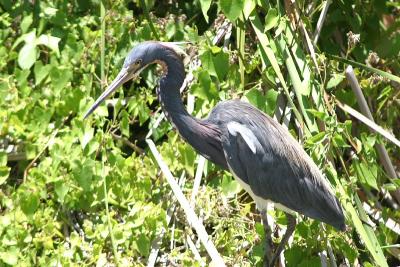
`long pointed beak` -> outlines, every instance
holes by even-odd
[[[118,74],[117,76],[113,81],[110,86],[107,87],[107,88],[88,110],[86,112],[84,116],[85,120],[104,100],[123,84],[131,78],[137,76],[135,75],[130,75],[130,74],[127,68],[123,68]]]

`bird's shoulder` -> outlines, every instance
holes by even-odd
[[[263,113],[248,103],[237,99],[229,100],[220,102],[213,108],[209,115],[209,120],[219,125],[225,124],[231,121],[238,121],[238,120],[243,122],[248,120],[250,115],[256,113],[259,115],[263,115]]]
[[[228,100],[219,103],[210,113],[208,120],[219,127],[223,138],[225,139],[239,136],[243,138],[249,137],[253,140],[255,145],[258,146],[259,154],[270,153],[277,153],[281,154],[286,151],[290,151],[295,154],[286,156],[294,158],[304,156],[304,152],[299,144],[290,134],[287,130],[276,121],[252,105],[246,102],[238,100]],[[246,142],[247,145],[252,146],[249,142]]]

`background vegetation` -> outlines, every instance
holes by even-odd
[[[337,101],[359,110],[358,102],[345,77],[344,70],[351,63],[376,122],[395,136],[400,136],[400,5],[398,1],[359,1],[337,0],[330,5],[318,41],[312,42],[318,20],[326,1],[271,1],[246,0],[154,1],[150,0],[116,1],[22,1],[0,0],[0,265],[37,266],[146,265],[155,238],[164,232],[157,262],[171,266],[195,266],[209,263],[210,259],[185,219],[145,142],[146,136],[152,128],[152,137],[174,176],[180,177],[185,194],[190,198],[197,168],[203,176],[200,189],[195,199],[195,209],[227,265],[248,266],[261,265],[263,250],[263,228],[253,202],[228,173],[209,163],[202,169],[197,155],[174,131],[167,121],[156,124],[161,114],[155,92],[157,72],[147,70],[136,84],[129,83],[89,119],[83,122],[82,114],[118,72],[127,53],[136,43],[147,40],[190,41],[184,46],[190,58],[186,70],[194,76],[182,96],[195,116],[204,117],[216,103],[225,99],[243,98],[272,116],[283,109],[291,133],[301,141],[331,182],[346,212],[348,231],[340,234],[331,227],[301,216],[292,243],[284,254],[286,266],[319,266],[327,254],[331,265],[395,266],[400,264],[399,227],[390,223],[400,220],[398,191],[400,182],[382,168],[375,144],[383,144],[398,172],[400,165],[400,149],[339,108]],[[280,229],[285,227],[285,219],[280,211],[270,211]],[[225,25],[229,28],[220,43],[212,40]],[[189,242],[195,243],[201,260],[194,255]]]

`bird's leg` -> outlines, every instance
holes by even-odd
[[[296,220],[294,216],[288,213],[285,213],[288,222],[286,231],[271,260],[268,264],[272,267],[274,266],[276,261],[279,257],[281,253],[295,229],[296,224]]]
[[[265,237],[265,245],[266,243],[265,249],[263,263],[264,261],[264,267],[269,267],[269,262],[270,262],[272,258],[273,247],[272,236],[271,238],[272,232],[270,225],[269,227],[267,215],[267,211],[266,209],[261,211],[261,217],[263,222]]]

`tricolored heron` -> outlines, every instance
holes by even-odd
[[[180,88],[184,81],[185,75],[184,65],[180,57],[172,45],[154,41],[147,41],[139,44],[131,50],[125,60],[122,69],[111,84],[94,103],[85,114],[85,118],[95,110],[102,101],[128,80],[138,77],[139,73],[148,66],[152,64],[161,64],[164,73],[160,79],[157,94],[164,113],[180,134],[196,151],[212,162],[231,172],[246,191],[251,195],[262,214],[264,227],[267,227],[266,213],[266,207],[271,203],[285,212],[288,220],[288,226],[280,244],[272,255],[271,251],[266,251],[264,258],[264,266],[274,266],[277,259],[294,230],[296,223],[293,213],[297,212],[331,225],[339,230],[345,230],[345,225],[343,212],[339,202],[332,192],[329,185],[316,165],[287,130],[271,118],[248,103],[237,100],[230,100],[219,103],[211,112],[207,118],[202,120],[191,116],[186,110],[180,96]]]

